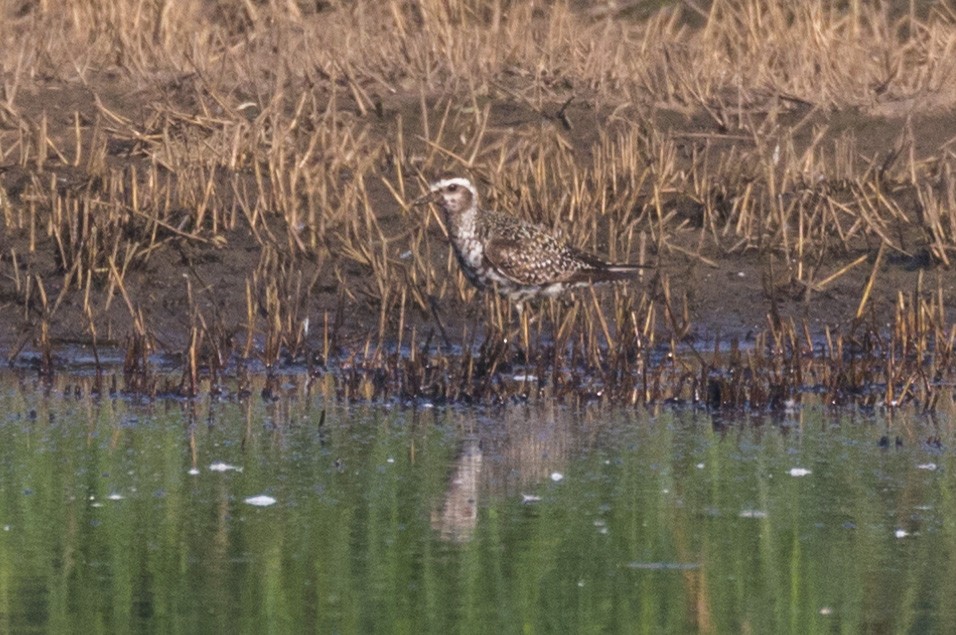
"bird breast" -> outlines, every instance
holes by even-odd
[[[483,258],[483,246],[476,236],[458,236],[454,237],[454,243],[460,260],[462,265],[469,269],[475,270],[482,268]]]

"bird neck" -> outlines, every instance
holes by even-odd
[[[461,211],[450,211],[446,210],[445,217],[447,228],[450,235],[454,237],[466,237],[473,236],[477,231],[477,221],[478,211],[477,206],[473,205],[466,209]]]

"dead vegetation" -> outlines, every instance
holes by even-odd
[[[953,260],[956,256],[955,126],[941,139],[919,124],[956,106],[956,12],[946,3],[912,4],[903,13],[881,3],[790,3],[759,0],[676,3],[649,11],[640,3],[540,3],[487,0],[285,3],[224,1],[67,3],[0,0],[0,228],[0,300],[11,362],[32,348],[40,373],[53,374],[65,344],[125,349],[125,388],[136,392],[193,395],[217,388],[234,367],[274,370],[290,363],[333,374],[340,397],[444,401],[503,400],[543,395],[647,403],[676,400],[726,407],[783,407],[811,388],[833,403],[918,403],[929,410],[953,382]],[[545,303],[522,320],[496,298],[475,295],[457,269],[436,218],[408,207],[428,179],[452,171],[478,181],[486,203],[555,227],[577,245],[622,260],[661,265],[634,285],[580,294],[571,303]],[[742,334],[695,339],[693,277],[736,258],[758,258],[762,284],[752,297],[730,296],[768,315],[764,331],[741,343]],[[856,309],[820,326],[782,314],[785,303],[826,304],[849,289]],[[852,121],[898,116],[895,135],[858,138]],[[172,387],[156,376],[151,354],[179,355],[183,377]],[[914,285],[893,289],[890,267],[913,270]]]

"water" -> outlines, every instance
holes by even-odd
[[[776,415],[721,418],[693,408],[637,409],[548,405],[411,410],[381,405],[347,407],[292,383],[279,401],[176,401],[78,397],[64,382],[49,389],[9,374],[0,383],[0,632],[400,632],[759,632],[956,632],[956,490],[951,419],[827,410],[814,404]]]

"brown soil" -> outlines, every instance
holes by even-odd
[[[760,250],[725,251],[701,243],[695,204],[676,200],[677,218],[686,220],[685,228],[675,230],[668,249],[650,256],[678,299],[686,297],[692,323],[691,336],[704,343],[715,336],[746,338],[765,327],[770,316],[806,321],[815,337],[828,326],[845,326],[853,320],[879,249],[879,242],[851,253],[831,254],[819,266],[818,280],[867,254],[868,258],[819,291],[808,291],[793,282],[792,265]],[[201,314],[242,338],[245,321],[247,276],[260,263],[262,244],[240,223],[219,242],[176,241],[175,234],[144,265],[126,272],[126,285],[133,302],[146,318],[159,351],[181,352],[188,339],[188,281]],[[25,227],[0,233],[0,348],[7,352],[33,347],[40,308],[24,304],[15,282],[17,272],[34,271],[44,282],[47,299],[60,301],[49,322],[52,343],[88,343],[92,337],[83,310],[83,292],[74,288],[60,296],[63,275],[58,262],[56,244],[44,227]],[[135,85],[120,75],[104,74],[84,84],[42,80],[20,88],[16,103],[18,112],[38,122],[45,113],[48,134],[58,148],[71,148],[77,115],[86,127],[85,115],[103,108],[132,121],[143,121],[149,114],[149,105],[159,101],[187,113],[196,106],[188,99],[169,105],[170,87],[153,88]],[[852,133],[859,155],[867,159],[888,156],[903,136],[909,138],[915,159],[944,155],[956,137],[956,113],[931,114],[913,118],[864,115],[854,112],[812,112],[796,108],[780,122],[783,131],[800,124],[795,138],[807,140],[816,127],[827,125],[826,138],[833,140]],[[890,323],[899,292],[942,290],[950,315],[956,308],[956,276],[928,258],[917,236],[907,243],[906,227],[896,228],[907,250],[886,250],[866,312],[882,323]],[[330,266],[318,266],[317,260],[303,259],[297,265],[307,278],[319,272],[306,312],[314,324],[340,316],[342,343],[360,342],[377,328],[377,305],[356,295],[343,294]],[[16,216],[31,205],[25,194],[31,182],[59,179],[58,187],[71,187],[89,177],[82,169],[51,155],[39,169],[34,161],[0,167],[0,193],[6,200],[5,214]],[[751,143],[718,125],[707,113],[682,113],[662,109],[627,115],[651,117],[647,125],[681,142],[686,151],[705,142],[725,148]],[[563,112],[573,126],[566,136],[577,152],[586,157],[600,134],[623,112],[579,98]],[[519,131],[560,123],[555,117],[562,104],[550,104],[542,113],[502,96],[491,108],[491,126]],[[399,118],[408,123],[420,117],[419,95],[389,95],[378,112],[366,114],[372,134],[389,136]],[[132,329],[129,306],[119,295],[97,309],[99,343],[121,345]],[[460,304],[449,295],[436,307],[452,339],[481,320],[485,304],[473,295]],[[368,186],[383,227],[395,234],[409,223],[426,222],[426,216],[408,216],[384,187]],[[117,134],[107,145],[111,167],[140,163],[127,136]],[[359,290],[368,270],[340,261],[341,269]],[[432,326],[435,318],[423,312],[409,314],[420,333]],[[445,271],[449,261],[437,252],[430,266]],[[420,192],[420,184],[409,179],[406,187],[414,194]],[[650,272],[641,284],[652,285],[655,274]],[[440,230],[433,221],[431,231],[437,238]],[[326,255],[336,263],[336,253]]]

